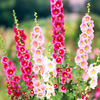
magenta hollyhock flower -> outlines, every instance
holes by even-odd
[[[58,54],[62,56],[65,54],[65,50],[63,49],[58,49]]]
[[[68,73],[65,71],[61,73],[61,77],[65,79],[68,77]]]
[[[68,67],[64,70],[67,72],[71,73],[72,72],[72,68]]]
[[[61,42],[63,42],[65,38],[64,37],[60,32],[58,36],[56,36],[56,41]]]
[[[22,40],[24,41],[28,38],[27,37],[24,33],[24,30],[20,30],[20,35]]]
[[[56,44],[55,42],[53,48],[58,50],[61,46],[61,43],[60,42],[56,42]]]
[[[58,30],[53,29],[53,35],[55,36],[59,34]]]
[[[22,77],[24,81],[29,81],[29,77],[28,74],[23,74]]]
[[[21,53],[25,52],[25,48],[26,47],[22,46],[20,48],[19,46],[19,50]]]
[[[20,69],[23,74],[25,74],[24,67],[21,66]]]
[[[65,84],[66,80],[65,78],[62,78],[61,81],[62,84]]]
[[[21,88],[21,86],[19,85],[14,87],[16,91],[16,92],[20,92]]]
[[[57,1],[58,0],[50,0],[51,4],[55,4]]]
[[[63,13],[60,13],[57,17],[57,21],[59,21],[63,22],[65,18],[65,17]]]
[[[54,24],[53,24],[57,31],[60,31],[62,27],[62,23],[57,21],[55,21]]]
[[[19,38],[16,34],[14,37],[15,42],[19,43],[18,42]]]
[[[58,88],[58,84],[54,84],[54,89],[57,89]]]
[[[58,1],[57,0],[55,4],[56,8],[61,9],[59,8],[63,7],[63,3],[59,0]]]
[[[30,60],[31,57],[29,53],[25,53],[24,56],[25,61],[26,60]]]
[[[52,9],[52,13],[51,11],[52,16],[58,16],[60,14],[60,10],[56,8]]]
[[[28,82],[28,87],[31,88],[33,88],[33,82],[31,81]]]
[[[1,63],[7,63],[8,61],[8,57],[3,56],[1,60]]]
[[[68,78],[71,79],[72,79],[72,74],[70,73],[68,73]]]
[[[61,63],[62,61],[63,60],[59,57],[56,58],[56,63]]]
[[[19,52],[18,50],[17,57],[20,58],[22,54],[20,51]]]
[[[24,61],[24,57],[22,56],[19,57],[19,62],[22,62],[23,59]]]
[[[52,56],[55,60],[57,56],[56,53],[52,53]]]
[[[54,24],[55,19],[56,18],[52,16],[51,19],[51,20]]]
[[[15,26],[13,30],[16,35],[18,35],[18,32],[16,27]]]
[[[6,72],[7,76],[8,76],[12,77],[15,73],[15,71],[11,68],[9,68],[9,70],[8,68]]]
[[[6,63],[4,63],[3,66],[4,71],[6,71],[9,67],[10,66]]]
[[[30,75],[32,72],[32,67],[25,67],[25,69],[24,70],[26,74]]]
[[[29,62],[25,60],[22,60],[21,62],[21,66],[26,67],[29,65]]]
[[[57,73],[58,73],[62,72],[62,68],[58,67],[56,69]]]
[[[34,95],[34,92],[31,88],[30,95]]]
[[[13,78],[13,82],[18,84],[20,81],[20,77],[18,76],[14,76]]]
[[[68,89],[62,85],[60,88],[61,92],[66,93],[66,89]]]

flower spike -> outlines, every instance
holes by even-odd
[[[90,11],[90,6],[91,6],[89,2],[87,5],[88,13],[87,11],[86,15],[89,15]]]
[[[38,26],[40,25],[37,23],[37,19],[38,15],[37,17],[37,12],[34,13],[35,19],[34,19],[37,27]]]

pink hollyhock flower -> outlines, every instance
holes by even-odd
[[[33,87],[35,88],[33,88],[34,94],[37,94],[38,91],[37,88]]]
[[[83,33],[81,34],[83,39],[87,39],[88,37],[89,36],[85,33]]]
[[[62,85],[60,88],[61,92],[66,93],[66,89],[68,89]]]
[[[14,83],[17,83],[17,85],[20,81],[20,77],[18,76],[14,76],[13,79]]]
[[[37,97],[42,98],[44,97],[45,93],[43,91],[39,91],[37,94]]]
[[[9,69],[9,65],[6,63],[4,63],[3,66],[4,71],[7,71],[5,70]]]
[[[56,16],[55,17],[59,15],[60,14],[60,10],[56,8],[54,8],[54,10],[53,8],[51,12],[52,16]]]
[[[35,80],[37,81],[34,81],[33,86],[37,88],[38,87],[40,87],[40,83],[41,84],[39,80]]]
[[[32,67],[28,67],[30,66],[26,67],[25,68],[24,70],[26,74],[30,75],[32,72]]]
[[[57,73],[56,68],[53,72],[53,77],[56,77],[57,75]]]
[[[30,92],[30,95],[34,95],[34,91],[32,89]]]
[[[82,60],[81,56],[78,56],[78,54],[75,58],[75,63],[78,64],[82,61]]]
[[[6,72],[7,76],[8,76],[12,77],[15,73],[15,71],[11,68],[9,68],[9,70],[8,68]]]
[[[64,72],[61,73],[61,77],[65,79],[68,77],[68,73],[64,71]]]
[[[91,46],[87,44],[87,45],[84,46],[84,51],[88,53],[91,53]]]
[[[8,57],[3,56],[1,60],[1,63],[7,63],[8,61]]]
[[[49,80],[50,75],[49,72],[45,71],[42,76],[43,76],[44,82],[48,82]]]
[[[39,47],[39,45],[38,41],[34,40],[31,42],[32,49],[33,48],[35,49]]]
[[[39,57],[34,59],[36,60],[35,61],[36,65],[42,65],[43,61],[43,57]]]
[[[20,48],[19,46],[19,50],[21,53],[25,52],[25,48],[26,47],[22,46]]]
[[[62,78],[61,81],[62,84],[65,84],[66,80],[67,79]]]
[[[93,68],[93,64],[91,64],[89,68],[87,74],[88,72],[89,77],[93,78],[91,77],[97,77],[97,73],[99,72],[97,70],[94,66]]]
[[[72,72],[72,68],[68,67],[64,70],[67,72],[71,73]]]
[[[87,28],[86,32],[90,37],[90,34],[93,34],[93,29],[91,28]]]
[[[39,66],[40,65],[34,65],[33,69],[32,69],[34,73],[38,74],[40,69]]]
[[[88,74],[86,73],[82,73],[84,74],[80,77],[84,78],[82,79],[87,82],[87,81],[89,78]]]
[[[57,35],[56,37],[56,41],[60,42],[64,41],[64,36],[63,35],[59,33],[58,37]]]
[[[35,50],[34,55],[38,56],[42,55],[42,51],[40,49],[36,49],[38,50]]]
[[[86,31],[87,25],[86,23],[82,23],[80,26],[82,32],[84,32],[85,29]]]
[[[37,39],[39,43],[44,43],[44,39],[43,35],[38,35]]]
[[[53,93],[54,91],[54,86],[52,84],[52,86],[47,84],[47,90],[49,93]]]
[[[21,62],[21,66],[26,67],[29,65],[29,62],[25,60],[22,60]]]
[[[52,53],[52,56],[55,60],[57,56],[56,53]]]
[[[23,54],[19,51],[18,50],[17,56],[19,59],[22,55]]]
[[[83,50],[85,49],[81,48],[77,50],[77,54],[82,55],[86,52]]]
[[[95,88],[97,85],[97,78],[92,78],[92,80],[90,82],[90,88],[95,89]]]
[[[56,58],[56,63],[61,63],[62,61],[63,60],[59,57]]]
[[[60,31],[62,27],[62,23],[57,21],[56,20],[54,24],[53,24],[56,29],[56,30]]]
[[[90,21],[90,27],[93,28],[94,26],[94,21]]]
[[[58,49],[61,47],[61,43],[60,42],[56,42],[56,44],[55,42],[53,48],[57,50]]]
[[[35,34],[38,34],[42,31],[40,27],[39,26],[35,26],[33,29]]]
[[[65,18],[65,17],[63,13],[60,13],[57,17],[57,21],[59,21],[63,22]]]
[[[95,57],[94,53],[91,53],[90,55],[90,59],[95,59]]]
[[[30,60],[31,57],[29,53],[25,53],[24,56],[25,61],[26,60]]]
[[[57,89],[58,88],[58,84],[54,84],[54,89]]]
[[[31,80],[28,84],[29,89],[30,88],[33,88],[33,82]]]
[[[63,7],[63,3],[59,0],[58,1],[57,0],[55,4],[56,8],[61,9],[59,8]]]
[[[40,85],[39,89],[43,91],[47,90],[46,89],[46,87],[45,83],[42,83],[42,85]]]
[[[31,34],[30,39],[33,40],[35,39],[35,35],[32,31]]]
[[[57,73],[58,73],[62,72],[62,68],[58,67],[56,69]]]
[[[83,18],[86,23],[88,23],[91,19],[92,18],[88,15],[85,15],[87,16],[83,16],[85,17]]]
[[[20,69],[23,74],[25,74],[24,67],[21,66]]]
[[[84,45],[87,44],[83,41],[85,40],[79,40],[78,45],[78,47],[84,47]]]
[[[84,69],[88,64],[87,61],[83,60],[85,61],[83,61],[80,63],[80,67]]]
[[[47,91],[47,94],[46,95],[47,99],[50,99],[51,95],[51,93]]]
[[[86,52],[83,56],[83,58],[86,62],[88,59],[88,54]]]

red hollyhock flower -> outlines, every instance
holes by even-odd
[[[52,13],[52,16],[58,16],[60,14],[60,10],[55,8],[54,8],[51,13]]]
[[[22,45],[19,49],[19,50],[21,53],[25,52],[25,47],[23,46]]]
[[[10,66],[6,63],[4,63],[3,66],[4,71],[6,71],[9,67]]]
[[[25,60],[22,60],[21,62],[21,66],[26,67],[29,65],[29,62]]]
[[[65,79],[68,77],[68,73],[64,71],[64,72],[61,73],[61,77]]]
[[[26,60],[30,60],[30,56],[31,57],[29,53],[25,53],[24,56],[25,61]]]
[[[54,89],[57,89],[58,88],[58,84],[54,84]]]
[[[15,71],[11,68],[9,68],[9,70],[8,68],[6,72],[7,76],[13,77],[12,76],[14,75]]]
[[[34,91],[32,89],[30,92],[30,95],[34,95]]]
[[[62,85],[60,88],[61,92],[66,93],[66,89],[68,89]]]
[[[63,5],[61,1],[59,0],[58,1],[57,0],[55,4],[56,8],[60,9]]]
[[[61,43],[60,42],[56,42],[56,44],[55,42],[53,47],[55,50],[60,48],[61,47]]]
[[[7,63],[8,61],[8,57],[3,56],[1,60],[1,63]]]
[[[18,76],[14,76],[13,80],[15,84],[16,82],[18,84],[20,81],[20,77]]]
[[[24,70],[26,74],[30,75],[32,72],[32,67],[26,67]]]
[[[61,63],[62,59],[59,57],[56,58],[56,63]]]
[[[59,49],[58,52],[59,55],[63,56],[65,54],[65,50],[63,49]]]

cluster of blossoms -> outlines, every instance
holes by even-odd
[[[91,79],[90,84],[90,88],[94,89],[97,85],[98,84],[97,80],[98,76],[98,73],[100,73],[100,65],[99,65],[95,67],[94,67],[92,63],[89,68],[87,74],[88,72],[88,74]]]
[[[32,41],[31,44],[31,51],[33,55],[34,65],[32,69],[33,71],[36,76],[37,77],[35,77],[31,80],[33,80],[34,92],[34,94],[37,94],[37,97],[41,98],[44,97],[44,96],[46,92],[46,97],[49,99],[51,96],[51,94],[55,95],[54,89],[54,85],[51,80],[52,79],[55,77],[56,77],[57,74],[56,69],[56,63],[54,59],[52,60],[49,59],[45,56],[43,56],[43,52],[44,48],[43,49],[44,38],[42,34],[42,30],[39,26],[35,26],[33,29],[33,32],[31,32],[31,37],[30,37]]]
[[[51,17],[52,23],[53,29],[52,27],[53,35],[52,34],[53,40],[52,41],[53,45],[54,53],[52,53],[53,58],[56,59],[56,63],[62,63],[63,58],[64,60],[65,49],[64,51],[65,43],[64,44],[65,37],[64,39],[65,30],[63,26],[64,26],[64,21],[65,17],[63,13],[64,13],[63,5],[62,0],[50,0],[51,4],[51,11],[52,19]]]
[[[20,77],[16,75],[15,76],[16,68],[13,62],[10,61],[8,61],[8,57],[6,57],[4,56],[4,57],[2,57],[1,62],[3,64],[3,69],[7,78],[6,78],[6,82],[7,82],[8,95],[11,95],[11,100],[13,100],[15,96],[18,99],[21,94],[20,89],[21,90],[21,86],[19,85],[19,82],[20,82]],[[12,95],[11,95],[12,94]]]
[[[61,92],[66,93],[67,88],[64,86],[66,82],[69,83],[69,82],[72,78],[72,73],[71,75],[72,69],[73,68],[67,67],[66,67],[65,71],[62,71],[62,68],[58,67],[56,68],[57,72],[57,78],[61,73],[61,79],[60,83],[64,84],[60,87]]]
[[[21,66],[20,69],[22,73],[21,78],[25,81],[25,85],[27,85],[27,90],[30,89],[30,95],[33,95],[34,93],[33,89],[33,85],[32,78],[35,76],[33,75],[32,74],[32,62],[30,60],[31,57],[28,51],[29,50],[25,48],[25,42],[27,38],[27,37],[24,32],[24,30],[20,29],[22,30],[16,30],[18,29],[14,27],[14,29],[15,37],[14,37],[16,44],[16,50],[18,51],[17,56],[19,60]]]
[[[82,99],[79,99],[79,98],[76,100],[88,100],[89,93],[88,93],[84,95],[83,94]]]
[[[91,53],[91,46],[92,40],[94,37],[93,31],[94,33],[93,28],[94,26],[93,21],[92,21],[90,16],[88,15],[87,15],[83,17],[81,27],[80,25],[82,33],[80,36],[80,39],[78,43],[79,50],[78,48],[77,53],[77,54],[75,58],[75,63],[81,67],[83,69],[85,70],[83,71],[87,71],[88,69],[88,61],[87,63],[88,57],[88,53]]]

